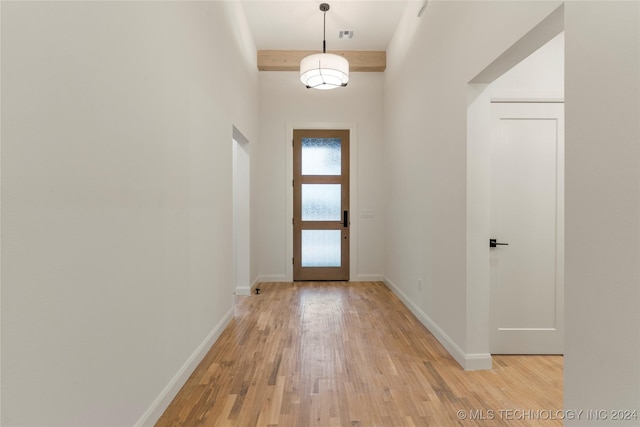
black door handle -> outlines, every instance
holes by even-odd
[[[499,245],[510,245],[507,243],[501,243],[497,242],[497,239],[490,239],[490,247],[493,248],[497,247]]]
[[[343,225],[345,228],[348,227],[348,212],[349,211],[345,210],[343,212]]]

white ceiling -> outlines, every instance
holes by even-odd
[[[242,3],[257,50],[322,50],[323,26],[323,13],[319,9],[319,5],[324,1],[308,0],[271,1],[267,0],[243,0]],[[326,16],[326,30],[327,50],[386,50],[392,36],[407,5],[408,0],[327,0],[331,7]],[[355,36],[351,39],[338,39],[339,30],[355,30]]]

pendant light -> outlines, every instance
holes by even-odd
[[[326,13],[330,7],[328,3],[322,3],[319,8],[324,13],[323,42],[323,53],[313,54],[302,59],[300,63],[300,79],[307,88],[323,89],[323,90],[346,86],[349,78],[349,63],[347,59],[339,55],[326,53]]]

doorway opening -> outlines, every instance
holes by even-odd
[[[496,306],[491,287],[491,251],[499,251],[512,246],[498,246],[491,249],[489,239],[505,239],[502,243],[510,243],[507,236],[491,236],[492,215],[496,213],[491,211],[492,145],[494,130],[492,126],[492,105],[499,103],[556,103],[564,101],[563,87],[559,90],[549,90],[542,85],[531,84],[531,78],[526,76],[527,72],[534,74],[534,80],[551,78],[564,84],[563,53],[560,61],[561,71],[549,74],[550,67],[536,70],[534,65],[525,64],[525,60],[557,37],[563,37],[564,23],[564,9],[562,5],[475,77],[468,86],[467,158],[467,320],[468,352],[474,355],[473,363],[467,364],[466,369],[491,369],[491,328],[495,325],[492,311]],[[502,78],[505,85],[497,88],[491,84]],[[507,75],[508,70],[518,71],[517,75]],[[563,300],[555,298],[554,304],[563,304]],[[563,49],[563,38],[559,43]]]
[[[349,140],[349,194],[349,246],[348,250],[349,258],[349,276],[346,280],[357,280],[358,250],[358,228],[359,224],[358,215],[354,214],[358,211],[358,198],[354,196],[358,194],[358,164],[357,160],[358,130],[357,123],[341,122],[299,122],[287,122],[286,131],[284,142],[285,146],[285,179],[282,184],[285,191],[285,205],[282,218],[286,227],[285,243],[286,247],[286,256],[283,260],[286,274],[273,281],[283,281],[290,282],[294,281],[294,207],[294,188],[293,184],[294,176],[293,154],[294,148],[294,130],[311,130],[315,131],[326,130],[339,130],[348,132]]]
[[[233,248],[234,270],[234,293],[238,295],[247,295],[251,294],[250,271],[250,143],[234,126],[232,143],[233,163]]]

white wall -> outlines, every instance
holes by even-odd
[[[232,126],[239,128],[252,142],[257,140],[257,75],[254,52],[236,4],[219,2],[2,2],[2,324],[2,425],[118,426],[153,423],[192,366],[233,314],[232,227]]]
[[[385,77],[385,156],[388,172],[387,205],[393,207],[395,215],[388,215],[386,234],[386,278],[391,287],[446,346],[464,367],[474,368],[476,353],[486,353],[486,346],[477,349],[468,335],[467,312],[466,259],[467,237],[467,110],[468,82],[557,7],[560,2],[430,2],[421,19],[416,17],[419,5],[410,4],[388,51],[388,66]]]
[[[584,2],[566,2],[565,9],[566,71],[565,105],[566,119],[566,276],[565,407],[589,410],[637,410],[640,416],[640,210],[640,4],[636,2]],[[566,422],[566,425],[638,425],[640,420],[615,421],[609,412],[607,421]]]
[[[493,100],[562,100],[564,96],[564,33],[561,33],[493,82],[490,86],[490,95]]]
[[[252,201],[255,205],[259,224],[258,247],[261,280],[270,281],[291,280],[291,253],[287,252],[291,245],[291,170],[291,141],[287,134],[288,127],[300,124],[342,124],[356,126],[356,156],[351,158],[353,178],[357,181],[357,191],[351,193],[351,242],[355,247],[356,261],[352,256],[351,273],[352,280],[380,280],[383,274],[384,240],[383,226],[386,208],[381,194],[384,183],[382,145],[383,102],[382,97],[383,76],[379,73],[352,73],[348,86],[328,91],[308,90],[300,83],[297,72],[259,72],[260,98],[260,145],[256,151],[252,151],[252,184],[255,192]],[[374,210],[375,218],[360,218],[361,209]]]

